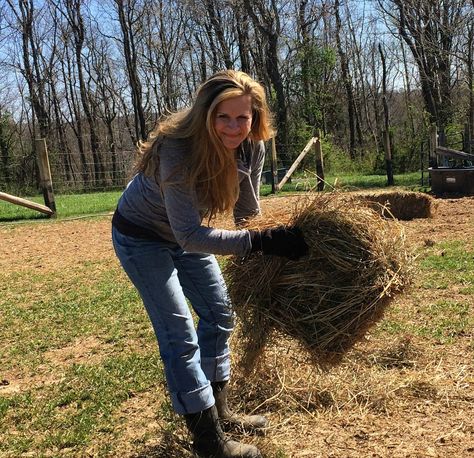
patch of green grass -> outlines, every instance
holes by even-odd
[[[471,312],[471,306],[466,303],[447,300],[441,300],[420,309],[427,318],[426,322],[416,330],[419,335],[431,337],[442,343],[447,343],[452,342],[455,337],[465,335],[474,329],[474,319]]]
[[[341,175],[330,175],[325,179],[328,183],[334,186],[335,182],[340,188],[358,188],[362,189],[373,188],[383,188],[387,187],[387,179],[386,175]],[[396,186],[409,187],[420,186],[421,180],[421,175],[417,172],[399,175],[394,175],[394,185]]]
[[[20,394],[16,390],[0,392],[0,456],[3,450],[11,456],[19,456],[26,453],[42,456],[67,453],[73,456],[83,456],[95,437],[107,437],[113,440],[104,440],[97,446],[106,457],[122,419],[117,413],[129,399],[143,392],[164,392],[155,388],[164,384],[162,365],[152,328],[138,294],[119,267],[97,263],[62,270],[61,275],[57,272],[40,274],[34,271],[0,272],[0,340],[1,380],[14,373],[11,384],[19,383]],[[81,354],[81,341],[91,336],[93,344]],[[72,353],[56,353],[72,343]]]
[[[75,215],[100,213],[114,211],[122,191],[113,191],[111,192],[92,193],[69,195],[59,195],[57,199],[57,212],[60,217],[66,217]]]
[[[427,306],[420,307],[413,319],[407,320],[403,309],[391,310],[391,316],[383,320],[376,329],[375,333],[386,333],[393,336],[406,334],[419,336],[433,339],[442,344],[451,344],[455,342],[457,337],[461,337],[468,335],[474,331],[474,319],[472,306],[467,302],[463,302],[447,300],[439,300]]]
[[[40,389],[31,389],[28,394],[5,399],[2,404],[3,418],[8,425],[15,426],[15,434],[6,435],[0,449],[21,453],[32,449],[39,453],[51,450],[74,449],[88,444],[93,434],[114,434],[116,421],[114,414],[120,406],[130,398],[163,382],[163,370],[157,351],[150,354],[141,355],[133,354],[117,354],[105,360],[99,365],[75,364],[67,370],[61,383]]]
[[[416,280],[421,288],[413,299],[415,303],[426,303],[422,292],[431,289],[436,297],[436,291],[452,290],[456,297],[448,300],[441,298],[418,308],[414,317],[407,319],[403,307],[394,307],[390,309],[390,316],[380,323],[379,330],[394,335],[406,333],[434,339],[440,343],[447,344],[454,342],[457,336],[461,337],[474,331],[473,299],[474,291],[474,250],[461,241],[447,241],[433,246],[424,248],[418,259],[419,267],[419,273]]]
[[[331,174],[325,177],[325,191],[331,191],[336,187],[339,189],[349,190],[375,188],[387,188],[387,179],[386,175],[355,175]],[[293,177],[291,182],[284,185],[281,192],[293,192],[314,190],[316,187],[316,178],[313,176],[301,175]],[[394,178],[395,185],[414,190],[421,190],[421,176],[419,172],[408,173],[410,174],[395,175]],[[261,195],[266,196],[271,193],[271,184],[265,184],[261,186]]]
[[[121,342],[129,332],[133,336],[152,338],[152,334],[143,306],[136,291],[121,270],[117,267],[94,271],[89,265],[72,269],[60,276],[55,272],[47,274],[39,274],[29,270],[10,274],[6,272],[0,273],[0,307],[2,311],[0,331],[0,340],[5,343],[0,349],[0,356],[4,370],[13,367],[34,367],[41,363],[42,354],[46,351],[64,346],[76,339],[99,333],[102,340],[108,343]]]
[[[379,331],[385,332],[391,335],[401,334],[408,331],[408,328],[404,322],[396,319],[391,319],[387,318],[382,321],[377,329]],[[398,318],[398,315],[394,318]]]
[[[66,195],[59,194],[55,196],[55,200],[57,213],[57,218],[65,218],[75,216],[97,214],[110,212],[114,210],[122,191],[111,191],[107,192],[78,194]],[[50,219],[47,215],[16,205],[4,201],[0,201],[0,222],[5,222],[18,220],[39,219]],[[44,199],[40,196],[24,197],[34,202],[44,204]]]
[[[422,256],[420,262],[420,267],[424,274],[423,277],[422,287],[429,289],[445,289],[452,285],[457,285],[459,293],[467,295],[474,295],[474,251],[471,247],[466,247],[464,242],[458,241],[446,241],[428,249]]]

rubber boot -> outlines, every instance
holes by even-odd
[[[258,415],[251,415],[239,414],[231,411],[227,402],[229,386],[228,381],[222,381],[220,382],[213,382],[211,383],[215,400],[215,404],[218,412],[219,418],[223,424],[224,427],[229,426],[236,426],[248,431],[262,430],[268,426],[268,421],[264,416]]]
[[[254,446],[240,443],[227,438],[220,425],[216,406],[197,413],[185,415],[186,422],[187,426],[193,437],[193,449],[196,455],[200,458],[262,458],[258,449]]]

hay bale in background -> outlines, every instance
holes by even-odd
[[[383,216],[389,218],[393,217],[400,220],[411,220],[417,218],[428,218],[432,217],[435,207],[435,200],[427,194],[417,192],[393,191],[391,192],[357,193],[356,198]]]
[[[406,251],[403,231],[397,223],[385,220],[370,208],[355,204],[358,201],[326,194],[322,195],[308,195],[297,201],[293,210],[283,209],[251,223],[253,229],[262,229],[280,225],[296,225],[300,227],[310,248],[310,255],[296,262],[282,258],[255,254],[243,259],[235,257],[226,265],[224,272],[233,304],[241,325],[239,339],[243,340],[243,362],[250,370],[275,329],[297,340],[308,349],[320,365],[329,365],[350,349],[381,316],[384,309],[395,292],[400,291],[409,280],[410,258]]]

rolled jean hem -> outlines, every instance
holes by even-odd
[[[215,404],[212,387],[210,384],[191,392],[174,392],[170,393],[172,405],[176,413],[182,415],[196,413],[207,409],[211,407]]]

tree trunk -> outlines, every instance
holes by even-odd
[[[465,0],[446,0],[435,2],[431,0],[390,0],[385,10],[398,28],[399,33],[412,52],[415,61],[418,68],[422,93],[426,109],[430,116],[430,122],[435,122],[438,126],[440,146],[444,146],[446,126],[452,121],[453,115],[451,73],[451,64],[453,53],[453,43],[463,23],[460,19],[464,10]],[[387,10],[393,5],[396,9],[398,17]],[[379,4],[384,7],[382,0],[379,0]]]
[[[115,0],[116,5],[123,38],[123,49],[132,97],[132,103],[134,112],[135,126],[135,134],[134,143],[140,140],[145,140],[147,136],[146,122],[142,102],[142,87],[138,72],[138,56],[135,44],[135,31],[133,31],[130,21],[130,16],[134,13],[129,9],[132,8],[129,0],[125,2],[122,0]],[[125,3],[127,7],[127,13],[125,10]]]
[[[46,104],[44,76],[39,68],[39,63],[38,63],[40,51],[35,43],[34,32],[34,26],[35,10],[33,0],[19,0],[18,3],[19,12],[16,6],[11,0],[6,0],[16,18],[21,29],[22,41],[22,57],[23,67],[21,71],[28,87],[31,106],[38,123],[39,134],[41,138],[47,138],[49,133],[50,125],[50,120],[48,110]]]
[[[389,110],[387,100],[387,91],[386,87],[387,73],[385,57],[381,44],[380,43],[378,47],[382,63],[382,97],[384,113],[384,130],[383,135],[384,141],[385,157],[387,177],[387,182],[388,186],[393,186],[394,184],[392,161],[391,150],[390,133]]]
[[[51,93],[54,113],[56,121],[56,129],[58,137],[59,150],[62,160],[62,166],[64,171],[64,175],[67,182],[72,181],[74,177],[73,173],[69,147],[66,138],[65,134],[65,130],[63,127],[60,103],[56,92],[56,88],[54,84],[51,84]]]
[[[104,178],[104,168],[100,156],[100,148],[96,125],[97,121],[92,114],[90,102],[88,96],[88,92],[83,72],[84,67],[82,57],[82,51],[85,40],[85,29],[81,10],[82,0],[65,0],[66,11],[62,12],[66,17],[73,33],[75,58],[76,60],[76,68],[79,85],[79,89],[82,107],[89,126],[89,133],[94,172],[94,184],[103,187],[105,183]]]
[[[406,110],[408,118],[410,133],[411,138],[415,138],[415,125],[413,115],[413,111],[411,107],[411,103],[412,91],[409,77],[409,73],[406,54],[404,45],[402,40],[400,38],[400,45],[402,54],[404,71],[404,77],[405,89],[404,93],[405,97]]]
[[[467,152],[473,153],[474,149],[474,143],[473,145],[474,137],[474,26],[472,21],[469,26],[468,37],[467,63],[466,61],[467,69],[467,82],[469,93],[469,98],[468,113],[467,117],[468,121],[468,133],[467,138],[468,145]],[[473,7],[474,5],[474,0],[473,1]]]
[[[61,66],[63,78],[66,83],[66,101],[68,106],[70,118],[69,124],[74,132],[76,137],[78,148],[80,164],[81,164],[80,179],[83,188],[86,188],[88,183],[90,182],[90,175],[87,157],[84,146],[83,137],[84,137],[83,128],[82,116],[75,92],[74,83],[74,74],[73,65],[68,50],[68,43],[65,43],[65,58],[61,62]],[[69,92],[69,96],[67,96],[67,92]]]
[[[265,45],[265,50],[264,63],[266,72],[275,92],[276,100],[277,139],[282,155],[287,154],[288,142],[287,109],[287,104],[282,75],[279,68],[278,42],[281,31],[275,0],[271,0],[270,5],[267,7],[264,1],[260,0],[252,2],[249,0],[244,0],[244,5],[248,14],[251,17],[256,30],[259,31]],[[256,11],[260,12],[257,15]]]
[[[215,8],[215,0],[205,0],[205,4],[206,8],[212,28],[219,44],[219,49],[223,59],[225,67],[228,69],[232,69],[234,66],[230,56],[230,54],[225,38],[222,20],[219,13]]]
[[[235,25],[237,33],[239,54],[240,58],[240,64],[241,70],[249,74],[251,70],[249,54],[250,45],[249,36],[249,19],[248,15],[242,7],[241,3],[237,3],[234,11],[235,21]]]
[[[342,27],[339,9],[339,0],[335,0],[334,6],[335,10],[336,28],[336,40],[337,48],[340,60],[343,84],[345,88],[347,100],[347,108],[349,128],[349,151],[351,159],[356,158],[356,120],[354,96],[351,77],[349,71],[347,57],[342,47],[341,39]]]

